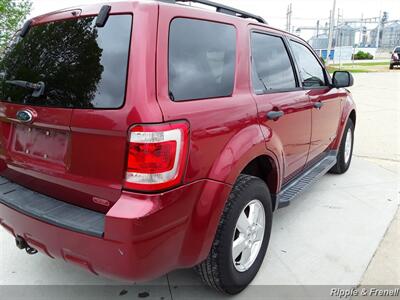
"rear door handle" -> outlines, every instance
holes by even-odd
[[[322,102],[315,102],[314,104],[314,108],[318,109],[322,109],[322,108],[324,105],[324,103]]]
[[[267,114],[267,118],[270,120],[277,120],[282,117],[284,116],[284,112],[282,111],[272,111],[268,113]]]

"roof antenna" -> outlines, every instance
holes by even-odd
[[[96,26],[99,27],[104,27],[108,20],[110,11],[111,11],[111,6],[107,5],[104,5],[101,9],[96,20]]]

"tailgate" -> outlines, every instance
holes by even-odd
[[[15,42],[0,62],[0,127],[0,173],[11,181],[48,196],[83,207],[99,211],[106,212],[121,196],[126,156],[128,120],[128,112],[124,112],[125,95],[129,53],[133,16],[129,14],[110,15],[104,27],[96,27],[96,17],[90,16],[62,20],[34,25],[25,37]],[[35,88],[44,86],[43,90]]]

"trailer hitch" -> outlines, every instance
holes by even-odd
[[[38,252],[36,249],[29,246],[25,239],[19,236],[17,236],[16,239],[16,245],[19,249],[24,250],[25,250],[27,254],[32,255],[37,254]]]

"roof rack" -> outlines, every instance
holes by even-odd
[[[176,4],[178,2],[190,2],[197,3],[208,6],[216,8],[217,12],[243,18],[249,18],[254,19],[261,23],[266,24],[268,24],[265,19],[261,17],[241,10],[228,6],[211,1],[205,0],[158,0],[158,1]]]

